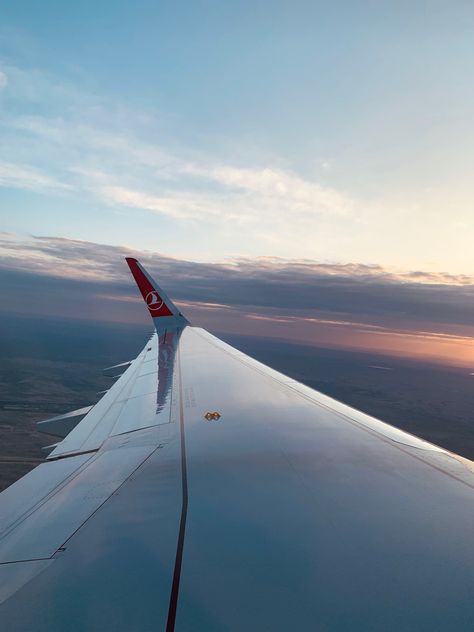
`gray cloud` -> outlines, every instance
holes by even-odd
[[[8,234],[0,237],[0,262],[3,309],[34,310],[53,302],[59,312],[68,316],[76,308],[78,314],[100,297],[114,297],[124,301],[114,305],[114,312],[122,309],[128,318],[133,308],[125,305],[126,299],[136,297],[136,291],[122,257],[135,254],[176,300],[223,304],[264,313],[298,314],[302,316],[323,315],[399,327],[401,322],[422,324],[435,323],[451,326],[474,326],[474,279],[464,276],[426,274],[417,270],[397,275],[378,266],[353,264],[339,265],[265,258],[234,260],[224,264],[197,263],[168,257],[155,253],[138,253],[125,248],[53,237],[37,237],[21,240]],[[89,317],[105,317],[97,304]]]

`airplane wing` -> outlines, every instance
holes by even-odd
[[[157,329],[138,356],[117,369],[122,374],[96,405],[43,423],[59,440],[43,463],[0,494],[0,629],[7,631],[49,632],[78,631],[253,632],[308,631],[472,631],[474,627],[474,464],[314,391],[246,356],[202,329],[193,327],[134,259],[127,261]]]

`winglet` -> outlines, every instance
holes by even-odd
[[[184,326],[188,322],[164,291],[158,285],[136,259],[127,257],[126,260],[140,292],[157,329],[159,324],[161,329],[164,327]]]

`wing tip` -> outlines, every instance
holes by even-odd
[[[155,323],[156,328],[157,319],[165,317],[169,317],[175,320],[181,325],[188,322],[164,291],[159,286],[143,267],[137,259],[133,257],[125,257],[128,266],[151,316]]]

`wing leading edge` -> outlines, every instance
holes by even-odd
[[[148,308],[162,300],[160,307],[149,311],[158,330],[116,383],[56,448],[45,462],[0,495],[0,617],[6,628],[14,630],[149,630],[183,631],[251,630],[392,631],[472,630],[474,618],[472,587],[474,580],[474,476],[472,463],[322,395],[244,355],[202,329],[190,326],[174,305],[138,264],[130,266]]]

